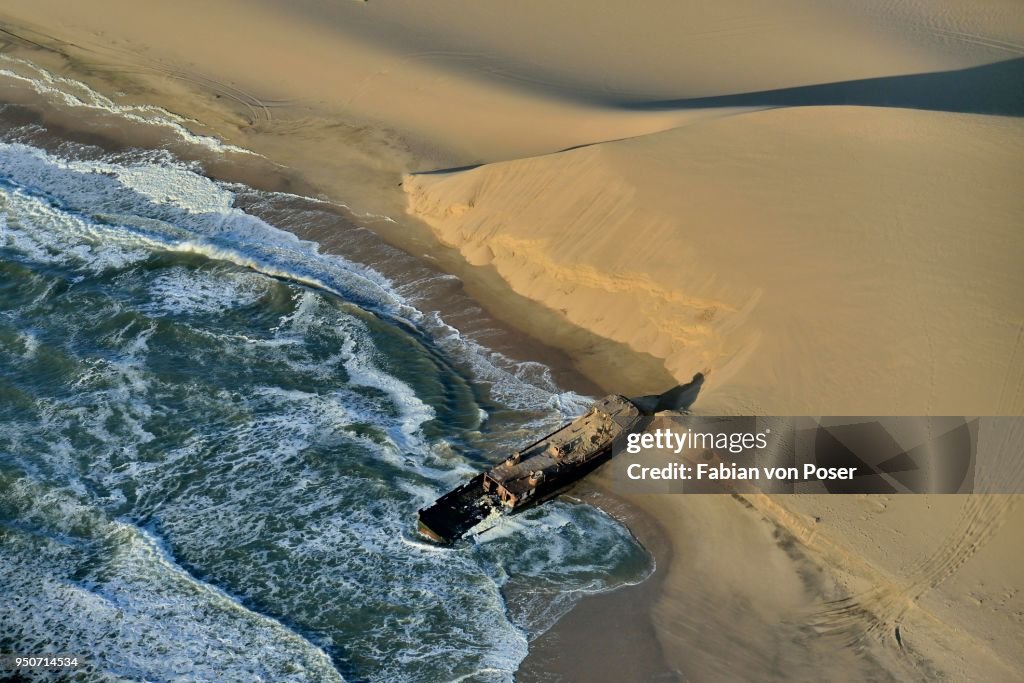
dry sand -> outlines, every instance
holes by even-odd
[[[701,412],[843,414],[1024,414],[1024,244],[1021,179],[1024,168],[1024,8],[1018,0],[813,0],[616,3],[522,1],[505,5],[448,0],[250,2],[6,0],[0,7],[2,50],[84,81],[122,103],[154,103],[195,120],[191,126],[267,156],[295,186],[398,221],[372,223],[386,238],[455,272],[489,309],[565,348],[596,383],[622,392],[661,390],[668,378],[712,366]],[[693,681],[747,678],[777,680],[887,679],[1010,680],[1021,678],[1020,634],[1024,628],[1021,511],[1010,498],[900,497],[662,497],[633,500],[656,518],[673,548],[652,616],[661,650],[671,666]],[[39,104],[50,96],[4,88],[3,97]],[[478,164],[479,168],[435,174],[421,173]]]
[[[412,211],[432,224],[443,241],[460,249],[470,263],[492,264],[517,292],[564,312],[571,322],[665,359],[667,368],[682,381],[704,366],[714,369],[700,408],[705,412],[772,414],[961,414],[967,407],[978,414],[1020,414],[1024,409],[1024,357],[1021,334],[1024,306],[1024,231],[1019,230],[1024,208],[1024,123],[1022,119],[889,108],[835,106],[772,109],[708,121],[661,133],[443,175],[416,175],[405,180]]]

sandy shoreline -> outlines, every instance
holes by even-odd
[[[573,497],[606,510],[629,527],[654,558],[660,569],[657,576],[620,590],[583,597],[581,604],[534,642],[522,673],[522,680],[548,681],[556,670],[571,681],[579,671],[590,671],[592,681],[620,680],[623,673],[644,670],[656,675],[670,675],[654,633],[650,612],[669,561],[671,550],[654,519],[606,490],[584,484],[572,493]],[[431,293],[428,289],[419,291],[417,303],[426,310],[435,310],[464,334],[509,358],[542,363],[559,389],[598,396],[603,390],[579,371],[563,349],[537,340],[483,311],[458,280]],[[401,255],[361,224],[379,225],[353,216],[344,205],[317,207],[323,216],[320,222],[302,225],[288,224],[300,238],[316,241],[327,251],[340,254],[375,268],[396,282],[429,282],[444,274],[433,259]],[[46,132],[28,142],[56,153],[64,141],[95,145],[106,153],[125,151],[138,146],[156,146],[152,131],[142,125],[138,131],[106,129],[95,121],[72,117],[34,102],[0,113],[0,127],[39,124]],[[303,180],[257,158],[223,158],[221,154],[207,155],[204,149],[185,145],[176,151],[182,160],[202,162],[212,177],[228,182],[242,182],[269,192],[309,194]],[[637,637],[625,642],[617,634],[602,630],[607,640],[605,658],[592,656],[593,638],[602,634],[591,632],[589,619],[602,619],[610,613],[621,614],[624,608],[630,612],[628,622]],[[260,208],[240,204],[240,208],[261,217]],[[515,309],[515,293],[508,293],[506,304]],[[535,305],[528,301],[520,304],[526,311]],[[587,658],[588,664],[580,665],[580,658]],[[639,663],[630,656],[644,657]],[[274,216],[263,216],[273,222]]]
[[[637,585],[621,587],[613,591],[584,597],[575,607],[549,630],[531,643],[529,654],[520,667],[516,680],[522,683],[583,680],[596,681],[659,681],[667,683],[678,679],[675,667],[666,656],[655,627],[652,613],[672,562],[672,545],[658,517],[590,482],[583,482],[568,495],[599,507],[628,526],[636,538],[650,552],[655,563],[655,573]]]
[[[91,84],[122,102],[163,105],[196,122],[210,134],[264,155],[315,195],[348,200],[355,211],[400,218],[373,228],[403,249],[434,258],[494,314],[569,351],[579,369],[606,389],[652,392],[705,366],[716,370],[703,404],[715,412],[1020,414],[1024,409],[1024,363],[1020,361],[1021,282],[1012,265],[1024,251],[1013,221],[1023,208],[1011,180],[1020,170],[1023,131],[1018,117],[993,115],[1024,108],[1024,97],[979,97],[973,69],[996,69],[980,93],[1004,90],[1019,77],[1020,14],[1000,4],[985,12],[935,14],[912,3],[851,14],[789,2],[780,13],[708,7],[697,18],[680,9],[679,21],[727,29],[738,11],[752,17],[710,42],[724,53],[739,46],[766,54],[758,79],[718,61],[719,52],[694,56],[677,46],[639,73],[630,49],[648,50],[640,40],[619,48],[570,33],[557,57],[590,65],[548,73],[559,62],[521,63],[510,54],[532,44],[475,12],[455,13],[447,30],[419,31],[415,3],[378,6],[310,1],[289,12],[266,2],[243,8],[229,1],[208,12],[202,2],[132,11],[121,1],[105,0],[102,10],[13,2],[0,15],[8,23],[5,48]],[[446,41],[458,44],[477,31],[504,46],[502,54],[438,48]],[[814,49],[826,35],[831,47],[821,64],[810,64],[782,41]],[[517,21],[558,26],[566,20],[532,4]],[[777,94],[710,106],[707,99],[746,91]],[[908,86],[900,79],[917,71],[948,76]],[[212,40],[218,29],[245,32],[241,44]],[[486,163],[464,172],[408,176],[407,173]],[[822,95],[792,95],[793,89],[831,83]],[[654,16],[618,17],[652,32]],[[917,17],[928,30],[893,31]],[[789,11],[800,20],[789,29],[779,27]],[[931,92],[952,92],[948,102],[927,99]],[[992,36],[958,43],[950,35],[977,36]],[[756,111],[777,102],[803,105]],[[845,53],[834,41],[853,42]]]
[[[714,375],[699,405],[700,412],[783,414],[1024,414],[1024,326],[1020,178],[1024,170],[1023,98],[1004,86],[1019,82],[1024,44],[1024,13],[1012,2],[868,2],[856,8],[790,0],[768,11],[757,3],[654,3],[644,10],[602,4],[605,14],[555,13],[544,3],[527,3],[501,22],[453,2],[431,14],[414,3],[301,3],[290,11],[269,3],[89,3],[13,0],[0,9],[1,50],[89,84],[121,105],[159,105],[188,119],[184,126],[264,155],[241,162],[231,153],[208,168],[214,176],[344,202],[382,238],[462,279],[452,311],[475,299],[506,324],[494,343],[551,365],[566,388],[646,394],[709,365]],[[824,674],[902,679],[1005,680],[1024,669],[1015,642],[1024,608],[1024,576],[1013,532],[1024,520],[1011,499],[976,505],[948,497],[790,499],[664,496],[626,499],[654,520],[668,548],[657,584],[587,600],[541,640],[523,672],[564,666],[552,654],[590,621],[610,618],[632,600],[654,602],[649,617],[631,613],[630,623],[651,622],[658,646],[640,654],[653,676],[675,669],[689,680],[718,680],[735,670],[773,680],[820,680]],[[45,112],[48,123],[141,146],[191,149],[175,131],[126,126],[112,131],[100,105],[54,110],[51,94],[8,87],[2,96]],[[810,627],[826,600],[883,595],[847,625],[866,638],[845,649]],[[976,544],[949,557],[952,573],[923,581],[917,567],[945,554],[964,529],[980,530]],[[337,235],[313,230],[309,235],[329,247]],[[533,29],[553,38],[535,50]],[[448,173],[410,174],[482,165]]]

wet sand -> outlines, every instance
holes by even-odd
[[[321,245],[324,249],[372,267],[394,281],[415,288],[418,306],[424,311],[436,311],[463,334],[491,350],[515,360],[541,363],[550,371],[552,380],[562,389],[586,395],[600,395],[604,390],[578,371],[564,349],[544,343],[486,312],[468,293],[463,282],[447,275],[430,256],[417,258],[383,240],[378,232],[362,226],[380,223],[353,216],[347,208],[303,200],[311,189],[301,178],[264,161],[250,158],[229,160],[191,148],[179,147],[176,151],[182,159],[202,162],[211,177],[227,182],[237,182],[266,191],[297,194],[291,207],[279,200],[275,204],[275,210],[306,211],[305,220],[295,221],[295,214],[278,215],[261,206],[243,202],[238,207]],[[592,681],[621,681],[640,672],[645,681],[676,681],[661,651],[650,616],[672,554],[667,538],[653,518],[604,488],[583,482],[569,493],[572,498],[599,507],[625,524],[654,558],[657,572],[641,583],[606,593],[586,595],[568,614],[533,642],[517,681],[578,680],[583,673]],[[146,127],[123,129],[116,136],[89,121],[67,116],[58,111],[15,105],[0,109],[0,129],[38,126],[38,132],[25,138],[24,143],[55,152],[66,141],[95,146],[97,153],[116,153],[155,142]],[[523,299],[518,305],[527,310],[537,305]],[[608,628],[609,615],[615,615],[615,628]],[[590,333],[569,331],[587,338]]]
[[[652,618],[653,607],[661,593],[664,579],[672,562],[672,547],[664,530],[653,517],[590,481],[581,482],[567,495],[599,507],[628,526],[634,535],[654,558],[655,572],[638,585],[622,587],[611,592],[586,596],[547,632],[532,642],[529,654],[521,666],[516,680],[524,683],[557,683],[585,680],[597,683],[631,681],[670,683],[683,680],[668,662],[660,644]]]
[[[744,412],[1020,414],[1024,402],[1019,299],[1020,101],[998,91],[1019,72],[1023,18],[1015,3],[871,2],[853,9],[836,3],[668,3],[641,10],[609,3],[615,26],[644,29],[601,34],[596,12],[552,14],[548,3],[530,3],[501,26],[477,11],[424,13],[412,3],[304,3],[290,12],[267,4],[129,3],[113,0],[79,6],[15,0],[0,9],[1,49],[87,83],[125,105],[160,105],[190,119],[186,126],[264,155],[203,154],[168,131],[115,124],[96,107],[55,108],[52,94],[5,88],[2,97],[29,105],[76,135],[199,156],[213,176],[350,204],[356,220],[330,217],[301,230],[332,249],[359,232],[358,224],[460,281],[437,286],[429,296],[455,323],[476,329],[497,350],[550,365],[560,386],[585,392],[650,393],[708,363],[716,369],[701,409]],[[593,671],[658,676],[673,670],[691,681],[753,677],[807,680],[859,675],[871,678],[1010,680],[1024,668],[1017,646],[1024,583],[1015,529],[1022,507],[934,498],[748,499],[667,496],[627,499],[654,518],[670,548],[649,584],[586,598],[536,645],[522,675],[573,671],[593,660]],[[624,613],[638,651],[605,641],[600,659],[591,653]],[[849,598],[858,606],[836,624],[823,604]],[[569,35],[534,51],[531,28]],[[963,529],[982,529],[968,552],[956,545]],[[952,573],[920,578],[930,556]],[[482,164],[482,168],[432,175],[406,174]],[[981,83],[995,92],[975,97],[961,86]],[[646,521],[624,512],[640,537]],[[592,235],[593,249],[569,249]],[[673,22],[654,16],[671,4]]]

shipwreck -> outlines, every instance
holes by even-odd
[[[474,527],[495,514],[514,514],[553,497],[610,459],[614,441],[619,437],[644,428],[655,413],[668,410],[685,410],[693,403],[704,381],[704,373],[697,373],[689,383],[678,386],[662,394],[630,398],[619,395],[609,395],[592,404],[586,413],[551,433],[517,451],[490,469],[475,476],[418,512],[418,531],[424,536],[437,543],[448,545],[453,544]]]

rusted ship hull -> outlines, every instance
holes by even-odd
[[[440,498],[430,507],[420,510],[418,514],[418,529],[421,534],[435,542],[443,544],[453,543],[464,535],[467,531],[490,515],[493,509],[493,502],[484,493],[482,485],[484,473],[480,473],[468,482],[458,487]]]
[[[618,435],[635,429],[644,416],[627,398],[612,396],[600,401],[585,415],[520,450],[493,468],[478,475],[440,498],[432,505],[419,511],[418,527],[421,534],[437,543],[451,544],[489,516],[495,514],[515,514],[553,497],[605,463],[611,457],[613,441]]]
[[[514,514],[553,497],[609,460],[613,454],[613,442],[620,436],[644,427],[654,413],[666,410],[685,410],[697,397],[705,377],[699,372],[690,383],[678,386],[662,394],[630,399],[619,395],[610,395],[594,403],[588,412],[557,430],[521,449],[491,469],[475,476],[418,513],[418,527],[421,534],[437,543],[452,544],[492,514]]]
[[[454,543],[467,532],[495,512],[503,514],[516,514],[548,500],[568,489],[609,460],[613,453],[610,445],[591,460],[572,471],[571,475],[561,478],[548,480],[538,485],[530,499],[513,508],[506,508],[496,493],[484,491],[483,484],[485,473],[481,473],[436,501],[432,506],[419,511],[418,532],[436,543],[447,545]]]

